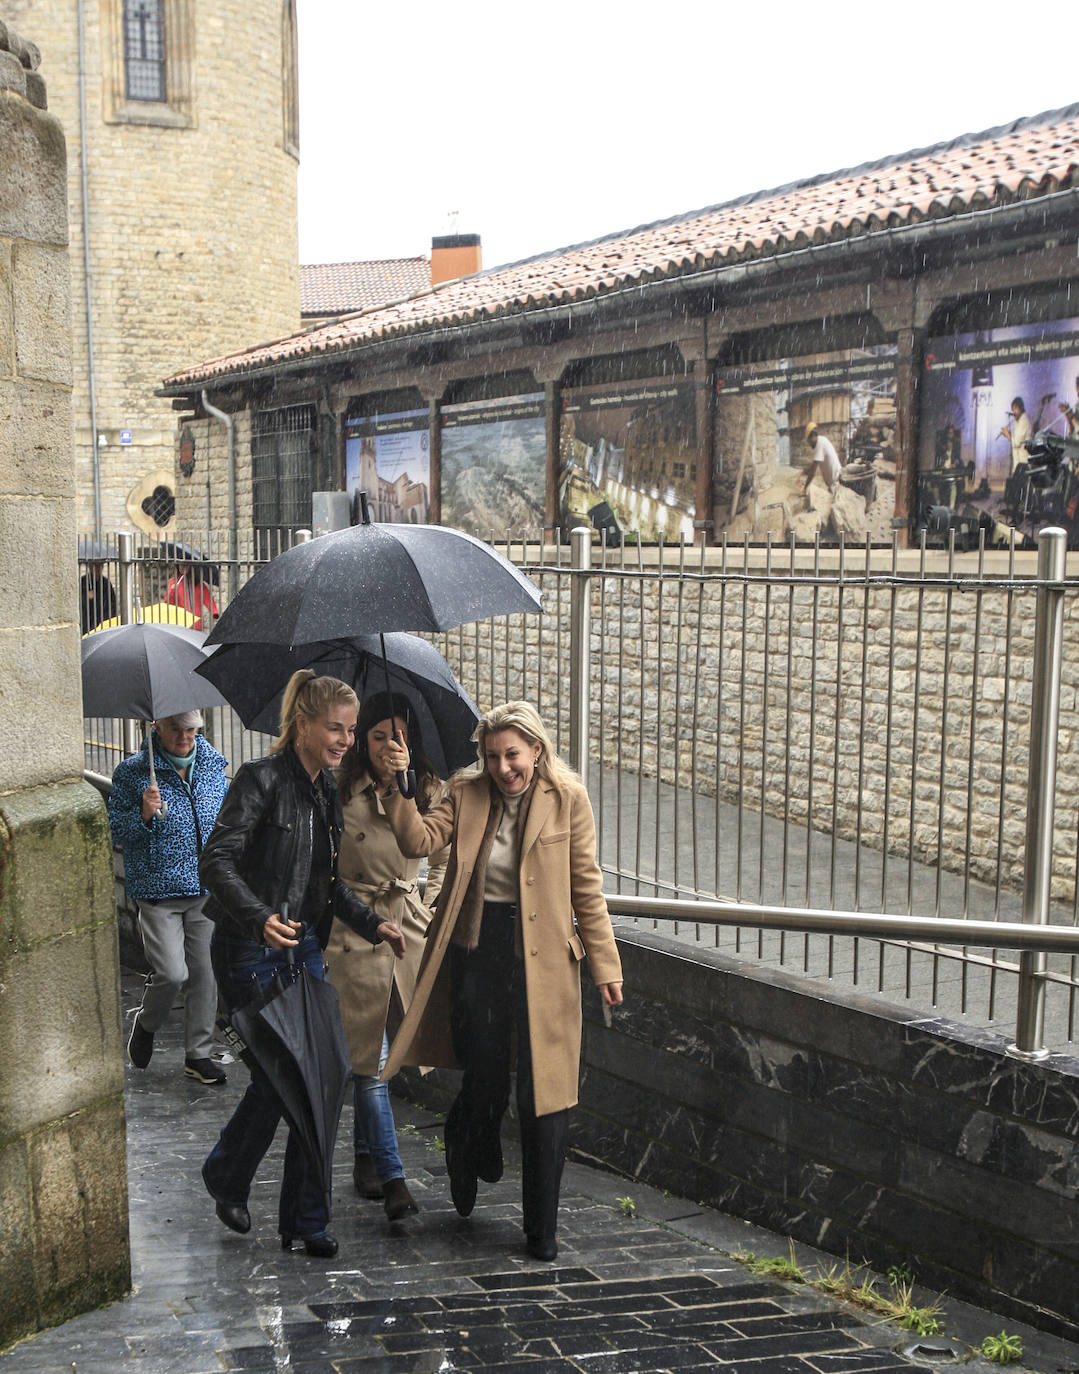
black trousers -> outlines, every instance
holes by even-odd
[[[501,1171],[500,1126],[509,1102],[511,1049],[515,1031],[517,1046],[516,1094],[522,1154],[522,1201],[524,1230],[528,1239],[554,1239],[556,1229],[559,1193],[568,1140],[568,1110],[536,1116],[523,962],[515,954],[516,911],[509,905],[486,903],[478,945],[473,951],[451,945],[451,1027],[455,1054],[463,1069],[462,1086],[446,1121],[446,1147],[456,1166],[497,1178]]]

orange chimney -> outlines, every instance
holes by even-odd
[[[432,287],[442,282],[473,274],[481,270],[482,264],[481,240],[479,235],[465,234],[461,235],[437,236],[432,238],[430,278]]]

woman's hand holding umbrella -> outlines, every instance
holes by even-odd
[[[292,921],[278,913],[273,913],[267,919],[262,928],[264,941],[270,948],[281,949],[297,946],[299,942],[299,937],[303,930],[302,923]]]
[[[403,742],[400,731],[396,731],[394,739],[386,742],[384,753],[384,758],[388,771],[398,776],[398,783],[401,774],[407,774],[410,763],[410,752]],[[387,789],[382,792],[382,796],[393,795],[393,789]],[[402,794],[407,797],[413,794],[404,792],[402,788]]]
[[[165,814],[165,809],[158,785],[154,782],[143,791],[141,798],[141,815],[144,822],[149,823],[158,813]]]

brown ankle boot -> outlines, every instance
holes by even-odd
[[[410,1213],[417,1213],[419,1209],[408,1188],[404,1178],[395,1178],[387,1181],[383,1186],[385,1210],[388,1218],[392,1221],[398,1220]]]
[[[363,1197],[373,1200],[381,1199],[384,1193],[383,1186],[379,1178],[371,1154],[355,1154],[354,1161],[353,1178],[356,1189]]]

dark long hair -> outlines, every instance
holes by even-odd
[[[407,698],[402,695],[380,692],[366,699],[361,706],[356,727],[355,747],[346,753],[337,777],[342,803],[346,805],[358,780],[365,773],[374,776],[367,749],[368,732],[383,720],[400,718],[406,725],[411,764],[417,775],[416,807],[422,813],[428,809],[433,795],[437,795],[439,780],[436,770],[424,752],[420,723]]]

